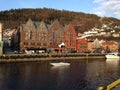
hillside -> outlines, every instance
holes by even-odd
[[[43,9],[39,8],[37,9],[17,9],[6,11],[1,11],[0,14],[0,22],[4,23],[3,24],[3,28],[5,29],[9,29],[7,28],[13,29],[20,25],[22,23],[24,23],[30,18],[35,21],[40,21],[42,20],[46,22],[46,23],[50,23],[54,21],[56,19],[58,19],[62,25],[67,24],[71,22],[74,26],[77,32],[81,32],[81,33],[85,31],[87,31],[94,27],[100,28],[103,24],[112,23],[111,27],[112,25],[113,27],[117,25],[120,25],[120,20],[116,19],[111,17],[112,18],[104,17],[100,17],[96,15],[92,14],[87,14],[80,12],[76,12],[63,10],[59,10],[44,8]]]

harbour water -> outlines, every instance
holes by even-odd
[[[64,62],[69,62],[70,64],[70,66],[58,67],[51,66],[50,63],[54,61],[47,61],[35,62],[17,63],[12,63],[0,64],[0,90],[98,90],[96,89],[100,86],[106,87],[107,85],[120,78],[120,61],[118,60],[114,61],[96,60],[67,60]]]

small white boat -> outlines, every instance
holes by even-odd
[[[118,53],[109,53],[106,55],[106,59],[119,59],[120,57],[119,58]]]
[[[56,66],[69,66],[71,64],[69,63],[63,62],[60,62],[56,63],[50,63],[51,65]]]

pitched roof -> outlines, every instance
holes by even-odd
[[[40,22],[33,21],[33,23],[36,29],[37,29],[40,24]]]
[[[57,18],[50,26],[50,28],[58,26],[57,28],[62,28],[62,26],[59,22]]]
[[[63,25],[63,30],[66,31],[69,25],[65,25],[64,27]]]
[[[35,21],[32,21],[30,17],[26,24],[21,24],[20,26],[24,27],[23,28],[27,25],[30,25],[32,23],[36,30],[38,29],[40,24],[43,23],[44,23],[47,29],[51,28],[50,27],[50,25],[43,22],[44,21],[39,22]],[[28,28],[29,28],[29,27],[28,26]]]

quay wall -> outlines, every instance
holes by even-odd
[[[1,54],[0,57],[0,63],[9,62],[31,62],[36,61],[51,60],[79,60],[77,59],[82,60],[98,59],[96,60],[101,59],[105,60],[105,54],[93,53],[90,54],[86,53],[65,53],[67,54],[63,53],[55,53],[51,54],[50,52],[50,54],[44,53],[40,54]]]

